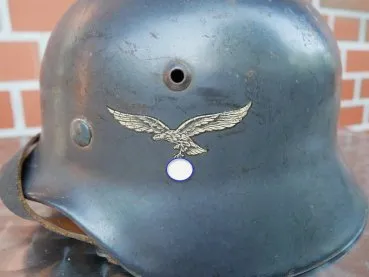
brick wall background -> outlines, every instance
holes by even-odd
[[[0,0],[0,137],[30,136],[40,131],[40,113],[39,86],[38,79],[41,60],[51,31],[60,17],[75,0]],[[344,72],[343,78],[340,125],[358,131],[369,130],[369,0],[311,0],[316,8],[320,11],[333,31],[338,41],[341,52]]]

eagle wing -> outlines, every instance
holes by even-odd
[[[113,115],[116,120],[123,126],[129,129],[133,130],[137,132],[144,132],[152,134],[160,134],[165,132],[169,130],[169,128],[163,123],[159,120],[156,119],[152,117],[140,115],[133,115],[119,112],[108,107],[109,112]]]
[[[185,122],[178,127],[177,132],[185,134],[190,137],[201,134],[206,132],[217,131],[233,127],[239,123],[247,115],[249,110],[252,104],[251,102],[243,107],[239,109],[231,111],[221,113],[199,116],[191,119]]]

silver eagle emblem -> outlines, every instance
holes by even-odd
[[[183,123],[176,129],[172,130],[162,122],[155,118],[149,116],[128,114],[117,111],[109,107],[107,107],[109,111],[120,124],[125,127],[136,132],[152,134],[155,141],[163,140],[174,144],[174,149],[179,152],[173,157],[180,158],[189,155],[193,156],[202,154],[209,151],[201,147],[192,140],[193,137],[203,133],[224,130],[235,126],[242,121],[247,114],[252,104],[251,102],[245,106],[236,110],[213,114],[198,116],[188,120]]]

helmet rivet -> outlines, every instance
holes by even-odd
[[[166,85],[170,90],[175,91],[182,91],[188,88],[191,82],[192,78],[190,71],[186,65],[182,62],[174,61],[176,62],[173,62],[169,63],[165,69],[163,76],[163,80]]]
[[[81,119],[75,119],[71,124],[70,133],[71,137],[75,144],[76,144],[81,147],[86,147],[91,143],[92,135],[91,128],[90,126],[85,120]]]

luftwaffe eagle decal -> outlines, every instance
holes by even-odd
[[[135,115],[123,113],[112,109],[108,107],[108,110],[121,125],[136,132],[152,134],[155,141],[164,140],[174,144],[174,149],[180,152],[174,157],[177,158],[184,157],[185,155],[189,155],[193,156],[202,154],[208,151],[195,143],[191,137],[207,132],[218,131],[234,127],[243,120],[251,107],[251,102],[243,107],[236,110],[213,114],[198,116],[188,120],[181,124],[176,130],[172,130],[162,122],[155,118],[143,115]]]

